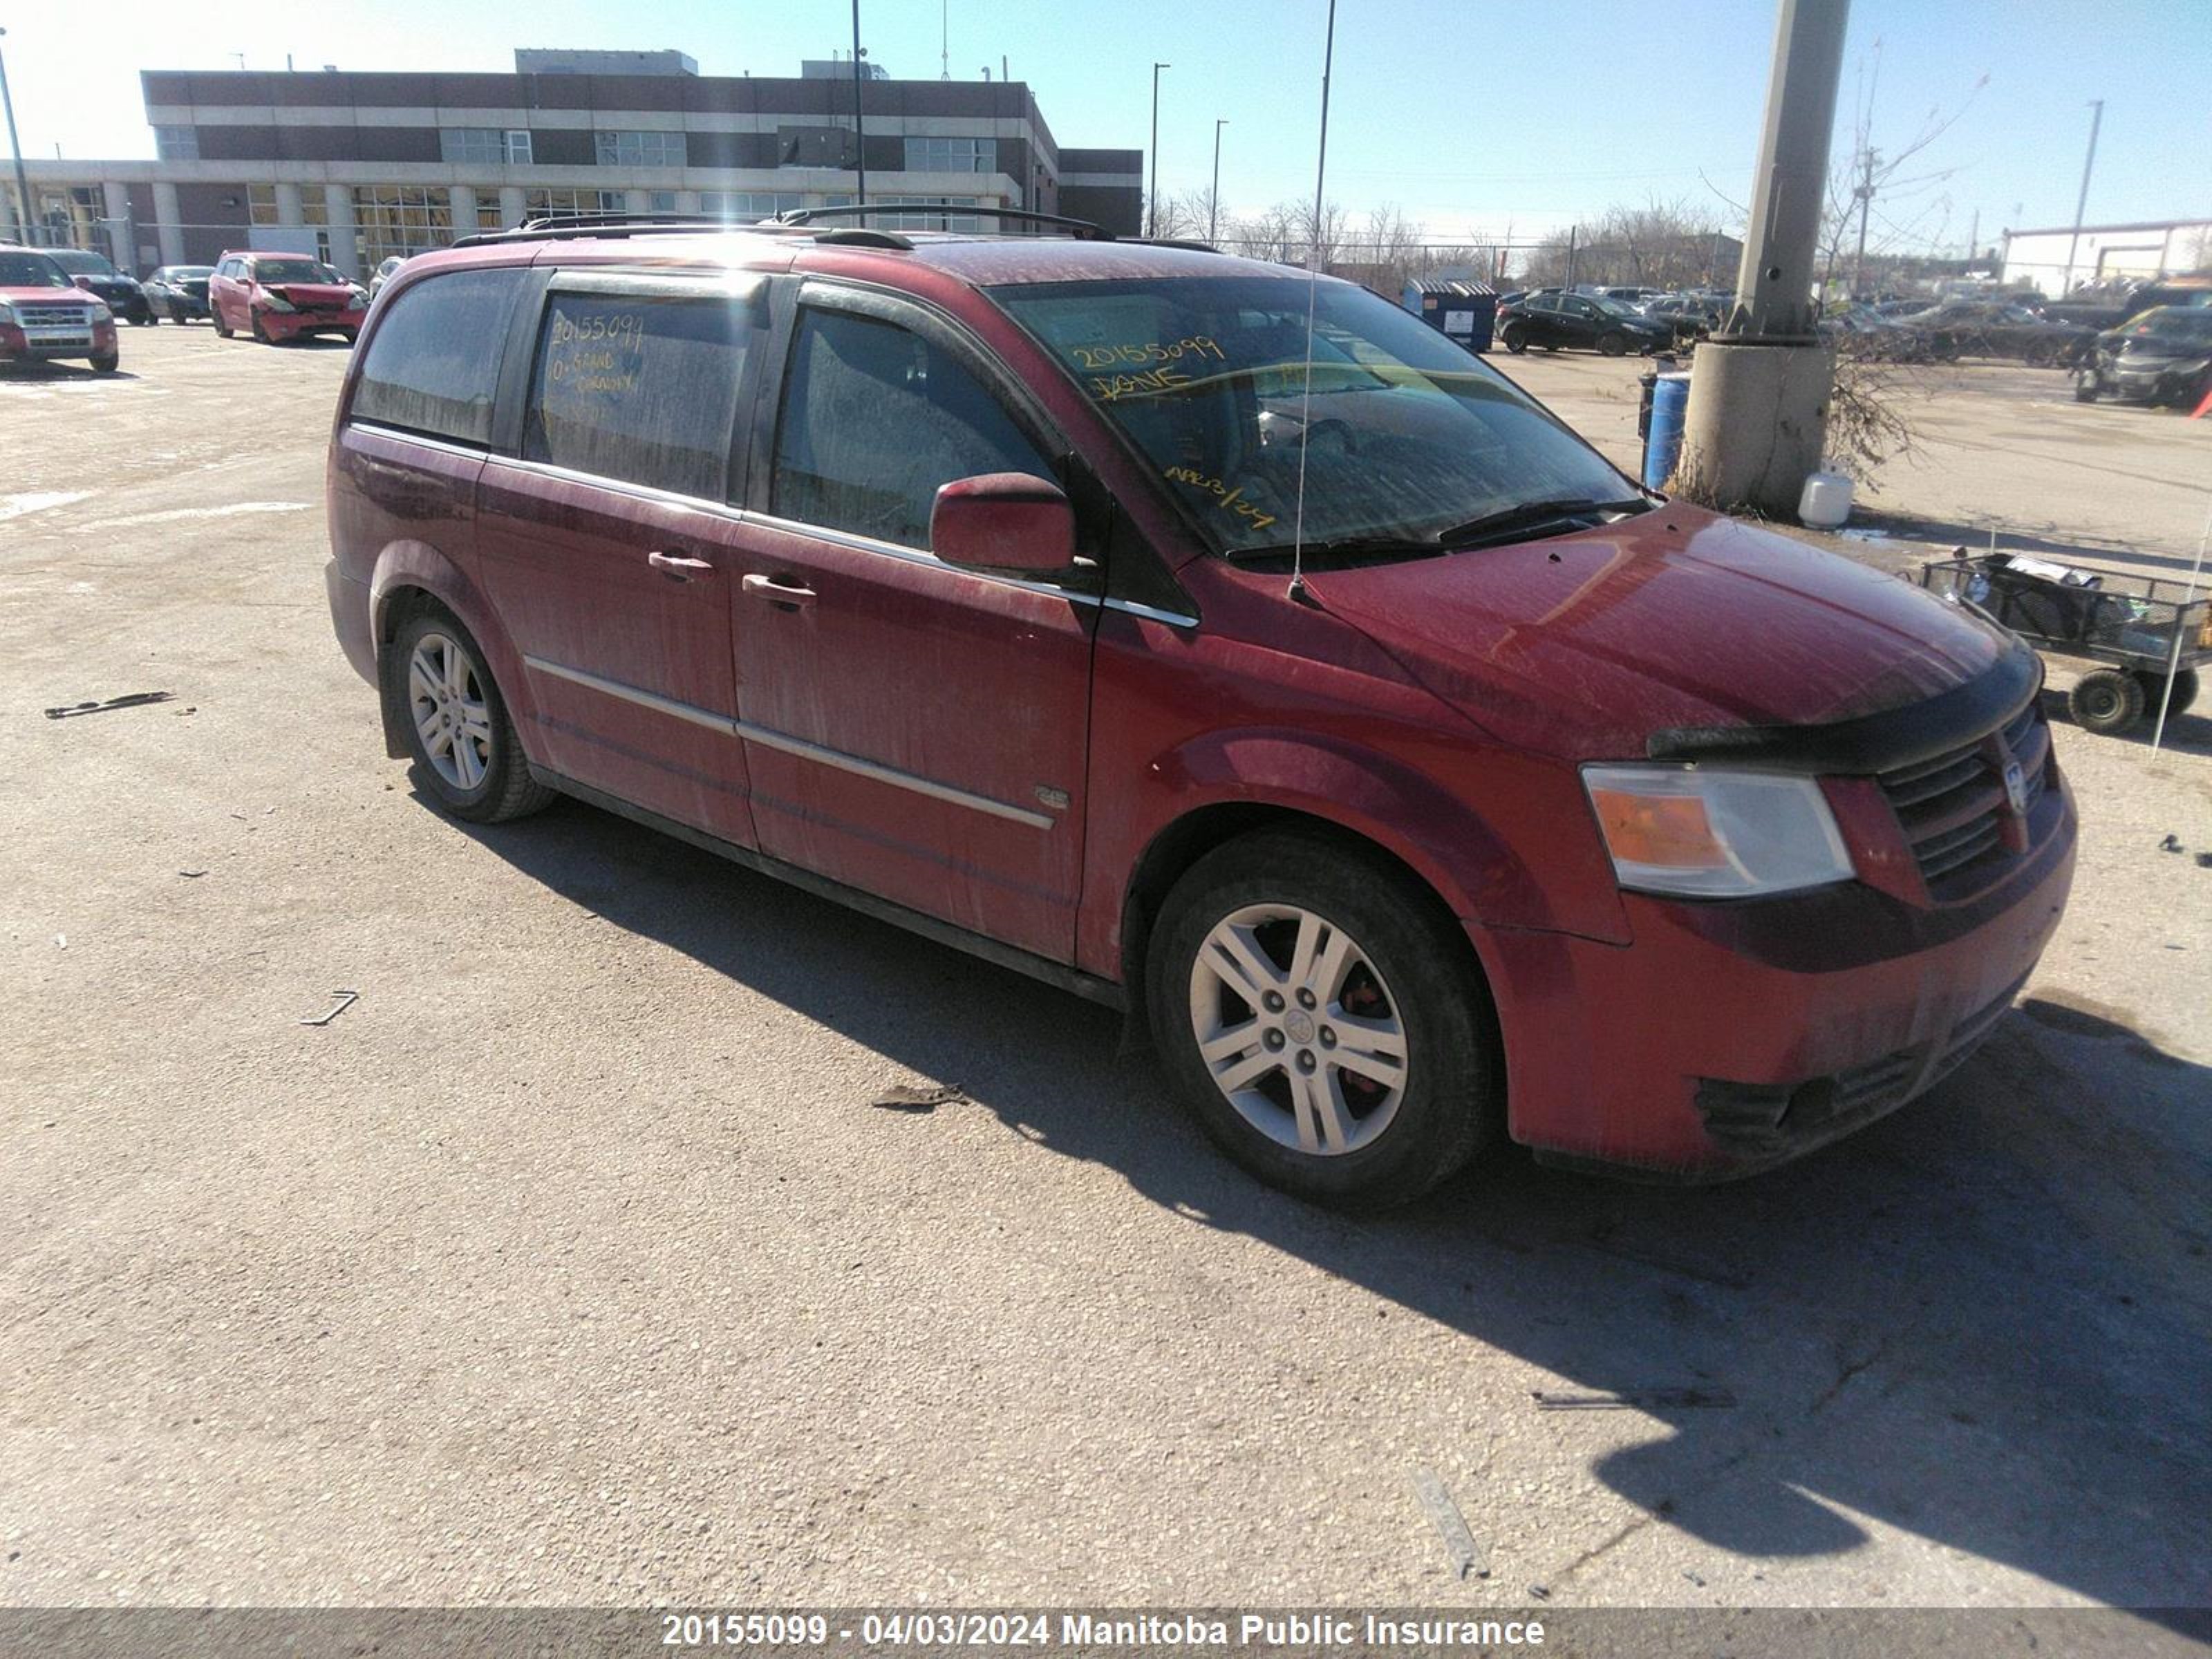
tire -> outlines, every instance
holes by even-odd
[[[420,783],[452,816],[473,823],[498,823],[543,810],[555,793],[532,780],[507,709],[476,641],[451,614],[441,608],[419,611],[404,623],[382,663],[383,696],[396,715]],[[434,752],[431,744],[442,736],[446,747]]]
[[[1508,325],[1500,334],[1500,340],[1509,352],[1514,355],[1521,355],[1526,351],[1528,343],[1525,329],[1515,325]]]
[[[1303,830],[1269,829],[1237,838],[1198,860],[1167,896],[1152,935],[1145,980],[1151,1029],[1170,1082],[1215,1144],[1259,1180],[1304,1199],[1350,1207],[1378,1208],[1412,1201],[1455,1173],[1486,1143],[1502,1121],[1503,1069],[1492,1003],[1456,927],[1440,904],[1379,858],[1349,840]],[[1255,1033],[1249,1045],[1206,1057],[1200,1047],[1242,1030]],[[1291,969],[1303,939],[1315,982],[1301,987]],[[1368,1036],[1345,1040],[1346,1020],[1364,1019]],[[1261,1004],[1245,1002],[1236,984],[1261,991]],[[1215,1079],[1217,1066],[1237,1080],[1226,1089]],[[1233,939],[1247,967],[1222,942]],[[1273,975],[1262,990],[1254,971]]]
[[[112,353],[103,356],[95,356],[89,360],[91,367],[94,373],[104,375],[116,374],[119,367],[119,353]]]
[[[2107,735],[2120,732],[2133,726],[2142,714],[2145,701],[2143,684],[2131,673],[2106,668],[2085,675],[2068,695],[2068,708],[2077,726],[2086,731]]]
[[[133,314],[129,318],[130,324],[135,327],[155,325],[156,319],[149,309]]]
[[[2177,716],[2187,711],[2195,702],[2199,689],[2199,675],[2196,669],[2183,669],[2174,674],[2171,700],[2166,704],[2168,716]],[[2143,694],[2143,708],[2154,714],[2162,701],[2166,700],[2166,675],[2161,672],[2142,672],[2136,676]]]
[[[254,340],[265,345],[272,345],[276,343],[266,330],[262,314],[257,312],[250,312],[250,330]]]
[[[1595,343],[1597,350],[1602,355],[1608,356],[1618,356],[1625,355],[1627,348],[1626,337],[1616,331],[1608,331],[1599,337]]]
[[[2074,400],[2078,403],[2087,404],[2095,403],[2100,394],[2095,382],[2078,382],[2074,389]]]
[[[228,339],[234,337],[234,331],[224,318],[219,306],[211,302],[210,316],[214,331],[220,338]]]

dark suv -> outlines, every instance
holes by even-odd
[[[2038,700],[2038,659],[1975,613],[1796,542],[1644,493],[1504,377],[1400,308],[1354,285],[1198,250],[1062,235],[926,234],[787,224],[746,230],[532,226],[409,260],[379,296],[340,397],[328,467],[331,610],[344,651],[380,695],[386,742],[443,811],[489,823],[573,796],[1131,1013],[1208,1133],[1261,1177],[1316,1199],[1404,1200],[1505,1134],[1566,1162],[1703,1179],[1766,1167],[1895,1109],[1960,1061],[2003,1014],[2057,922],[2072,872],[2075,819]]]
[[[1617,300],[1571,293],[1534,293],[1498,313],[1498,337],[1510,352],[1519,354],[1532,346],[1554,350],[1565,347],[1594,349],[1610,356],[1662,349],[1674,343],[1675,331],[1671,322],[1648,317]]]
[[[50,248],[45,252],[68,273],[75,285],[102,300],[116,318],[136,325],[150,325],[156,320],[140,284],[98,252],[72,248]]]

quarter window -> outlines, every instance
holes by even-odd
[[[428,278],[404,290],[386,310],[371,336],[351,409],[356,417],[465,443],[488,445],[502,347],[513,306],[526,272],[518,268],[461,271]]]
[[[696,299],[600,293],[554,293],[549,300],[540,336],[525,433],[525,456],[578,471],[708,500],[726,500],[738,392],[747,353],[757,330],[759,287],[746,295]]]
[[[771,511],[787,519],[921,550],[929,548],[929,520],[937,489],[945,483],[981,474],[1018,471],[1050,481],[1054,468],[981,381],[942,349],[905,327],[842,313],[809,309],[800,318],[777,432]]]

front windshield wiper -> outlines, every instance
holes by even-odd
[[[1606,501],[1585,498],[1552,499],[1521,503],[1492,512],[1435,532],[1429,539],[1431,544],[1456,549],[1502,539],[1515,532],[1554,521],[1609,513],[1634,514],[1650,510],[1654,504],[1645,497]]]
[[[1304,557],[1325,559],[1436,552],[1435,544],[1425,537],[1404,533],[1383,533],[1307,540],[1301,546]],[[1235,563],[1274,558],[1290,558],[1301,545],[1286,541],[1272,544],[1234,546],[1224,550],[1224,556]]]

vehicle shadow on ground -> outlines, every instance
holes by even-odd
[[[2163,1607],[2212,1601],[2212,1511],[2203,1504],[2212,1397],[2203,1334],[2212,1304],[2212,1133],[2203,1121],[2212,1070],[2165,1053],[2113,1012],[2032,1002],[2003,1022],[1976,1060],[1924,1099],[1833,1149],[1752,1182],[1704,1189],[1644,1188],[1549,1170],[1509,1150],[1407,1212],[1358,1218],[1312,1208],[1257,1186],[1216,1155],[1170,1099],[1149,1058],[1121,1053],[1116,1015],[751,873],[611,815],[566,802],[535,819],[465,831],[520,871],[604,918],[817,1021],[919,1078],[954,1085],[1037,1152],[1109,1167],[1149,1200],[1195,1223],[1247,1235],[1535,1367],[1529,1395],[1503,1407],[1557,1424],[1564,1458],[1586,1418],[1540,1407],[1534,1390],[1628,1394],[1658,1426],[1643,1442],[1596,1458],[1591,1473],[1643,1512],[1638,1522],[1571,1563],[1559,1540],[1521,1537],[1510,1492],[1456,1494],[1479,1536],[1515,1540],[1520,1559],[1559,1559],[1547,1589],[1566,1599],[1603,1599],[1605,1553],[1653,1527],[1673,1529],[1747,1561],[1840,1555],[1892,1526],[2107,1601]],[[1468,1445],[1492,1442],[1497,1401],[1469,1382]],[[1723,1396],[1734,1404],[1668,1404],[1655,1388]]]

